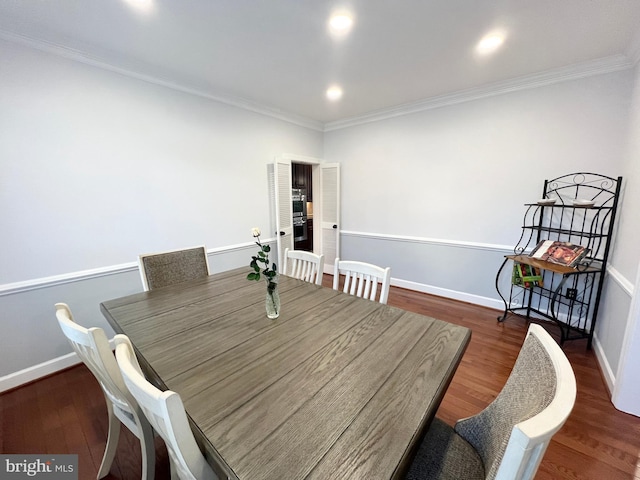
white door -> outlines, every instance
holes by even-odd
[[[292,200],[291,196],[292,192],[292,172],[291,161],[287,159],[277,159],[274,164],[275,202],[276,231],[278,255],[279,262],[278,267],[279,273],[283,264],[284,252],[286,248],[293,249],[293,221]]]
[[[340,171],[338,163],[320,164],[320,216],[321,238],[320,253],[324,254],[325,267],[324,270],[327,274],[333,272],[335,260],[340,255],[340,238],[339,234],[340,224]]]

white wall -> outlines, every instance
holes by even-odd
[[[623,200],[623,208],[612,263],[630,282],[633,299],[627,312],[620,312],[614,320],[622,326],[617,332],[615,347],[619,350],[619,362],[611,366],[616,374],[616,382],[613,389],[613,402],[616,407],[626,412],[640,415],[640,272],[638,268],[640,259],[640,216],[638,212],[640,201],[640,68],[636,68],[634,80],[634,90],[631,102],[631,120],[629,126],[628,154],[626,160],[624,175],[627,180]]]
[[[0,377],[55,358],[71,350],[55,322],[53,302],[69,302],[80,323],[107,327],[99,311],[99,301],[142,290],[137,273],[117,266],[134,262],[140,253],[202,244],[225,252],[224,258],[211,257],[213,271],[219,271],[218,263],[236,265],[236,246],[251,243],[250,227],[261,226],[266,232],[270,223],[267,164],[284,152],[322,158],[323,138],[320,132],[14,44],[0,41],[0,230],[0,330]],[[81,272],[96,269],[113,269],[112,274],[95,277]],[[76,277],[74,281],[48,281],[53,276]],[[248,263],[250,252],[243,252]]]
[[[630,298],[624,291],[633,282],[638,261],[639,218],[633,206],[638,204],[637,155],[628,162],[629,111],[634,71],[626,70],[486,98],[328,132],[325,136],[325,160],[342,164],[342,204],[343,256],[390,265],[396,284],[494,307],[503,305],[494,288],[495,275],[505,253],[519,239],[525,203],[540,198],[544,180],[572,172],[587,171],[612,176],[625,175],[625,195],[620,213],[627,217],[626,226],[619,229],[614,258],[618,259],[610,269],[597,331],[604,337],[597,350],[613,377],[618,364],[626,320],[619,315],[628,311]]]
[[[269,213],[266,164],[284,152],[322,157],[322,133],[271,118],[22,47],[0,42],[0,57],[3,61],[0,83],[0,154],[2,187],[0,191],[0,224],[5,233],[0,239],[0,284],[4,284],[128,262],[139,253],[201,243],[213,248],[250,240],[250,227],[263,224],[266,228]]]
[[[519,237],[524,202],[537,200],[541,195],[544,180],[575,171],[589,171],[614,176],[622,174],[625,149],[631,77],[629,70],[484,99],[329,132],[325,136],[325,160],[342,163],[342,229],[494,244],[513,244]]]
[[[635,69],[633,79],[633,95],[629,97],[630,118],[627,130],[627,138],[623,168],[625,179],[622,197],[623,207],[619,217],[616,246],[612,254],[612,264],[633,284],[636,274],[640,257],[640,243],[638,239],[640,235],[640,217],[637,210],[640,205],[640,68]]]
[[[395,284],[487,305],[501,306],[492,284],[501,258],[519,237],[524,203],[539,198],[543,180],[577,170],[627,177],[618,236],[599,320],[600,356],[615,373],[624,336],[620,315],[628,310],[629,288],[638,264],[637,239],[640,227],[632,206],[638,198],[637,148],[628,147],[629,127],[629,101],[634,78],[630,70],[496,96],[333,131],[323,134],[289,123],[0,41],[0,223],[4,235],[0,235],[0,329],[0,381],[71,351],[53,319],[53,301],[69,301],[82,324],[107,326],[97,307],[100,301],[141,290],[136,270],[129,266],[138,253],[204,243],[219,252],[211,258],[214,271],[243,264],[250,227],[270,224],[266,164],[285,151],[342,163],[342,255],[392,266]],[[107,274],[77,274],[91,269],[106,270]]]

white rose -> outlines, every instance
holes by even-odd
[[[261,234],[261,232],[259,228],[255,227],[253,228],[252,229],[252,236],[255,237],[259,237]]]

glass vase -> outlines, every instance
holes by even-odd
[[[280,300],[278,285],[276,281],[269,281],[267,287],[265,305],[267,317],[270,319],[275,319],[279,317],[281,305]]]

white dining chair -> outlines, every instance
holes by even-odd
[[[571,365],[560,347],[540,325],[530,324],[527,336],[511,373],[503,389],[490,405],[476,415],[458,421],[453,428],[437,418],[433,421],[422,442],[406,477],[407,480],[466,479],[471,480],[528,480],[533,479],[552,436],[562,427],[573,408],[576,397],[576,381]]]
[[[324,264],[324,255],[318,255],[311,252],[299,250],[292,250],[285,248],[284,263],[282,272],[286,275],[318,285],[322,284]]]
[[[349,294],[375,301],[377,296],[379,302],[383,304],[387,303],[390,285],[390,279],[391,271],[390,267],[383,268],[372,264],[356,261],[342,261],[336,257],[334,269],[333,289],[339,290],[340,276],[344,276],[344,283],[342,291]]]
[[[138,255],[138,260],[142,283],[145,291],[149,291],[154,289],[176,284],[199,278],[205,277],[210,274],[207,252],[205,245],[191,248]]]
[[[184,480],[217,480],[217,476],[214,472],[201,453],[191,430],[181,398],[178,394],[169,390],[163,392],[147,381],[141,369],[129,338],[125,335],[118,334],[114,337],[116,348],[116,359],[125,383],[149,421],[165,442],[170,457],[171,473],[171,479],[178,478]]]
[[[122,423],[140,440],[142,459],[142,479],[150,480],[154,478],[155,470],[155,450],[153,429],[139,408],[137,403],[126,387],[105,333],[103,329],[97,327],[85,328],[77,324],[74,320],[70,309],[66,303],[55,303],[56,317],[63,332],[71,344],[74,350],[98,381],[104,393],[108,415],[108,434],[106,447],[98,473],[97,478],[102,478],[108,475],[116,453]]]

